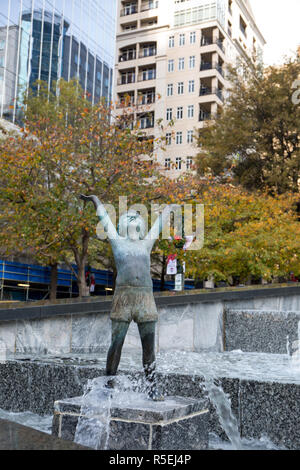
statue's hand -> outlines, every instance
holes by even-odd
[[[80,197],[81,200],[87,201],[91,201],[91,199],[92,201],[91,196],[86,196],[81,194]]]

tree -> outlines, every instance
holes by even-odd
[[[210,174],[225,178],[232,174],[234,180],[248,189],[266,190],[272,194],[280,194],[291,191],[299,193],[300,159],[300,107],[295,104],[292,98],[294,91],[293,85],[300,75],[300,59],[289,59],[280,67],[269,67],[265,70],[259,65],[255,67],[250,63],[229,69],[229,79],[232,84],[228,101],[220,115],[211,126],[210,124],[199,130],[198,144],[201,148],[197,160],[198,171],[200,175]]]
[[[1,238],[8,251],[27,248],[33,255],[54,265],[62,261],[66,262],[71,266],[74,259],[77,267],[76,273],[80,295],[88,295],[85,278],[85,267],[87,263],[91,238],[95,238],[95,229],[97,221],[93,208],[79,202],[79,194],[97,194],[103,202],[118,206],[119,195],[127,195],[129,204],[137,202],[149,202],[156,186],[160,185],[161,177],[157,174],[156,165],[147,160],[152,154],[153,142],[143,139],[144,135],[135,127],[132,132],[124,124],[124,115],[111,119],[112,109],[104,103],[92,104],[84,95],[77,81],[65,83],[62,79],[50,93],[45,83],[39,82],[26,101],[26,111],[24,127],[21,136],[13,136],[0,145],[1,203],[3,209],[0,222],[6,226],[6,230],[2,230]]]
[[[188,250],[186,257],[188,273],[191,277],[203,280],[212,277],[217,281],[225,280],[230,284],[234,284],[234,279],[238,278],[240,282],[246,282],[252,278],[256,280],[263,279],[267,281],[273,281],[281,277],[287,278],[289,272],[300,274],[300,227],[295,210],[297,195],[289,194],[273,197],[265,193],[250,193],[243,189],[229,184],[209,184],[205,187],[192,202],[205,204],[205,227],[204,248],[197,252]]]

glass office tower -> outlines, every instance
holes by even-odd
[[[112,76],[114,63],[115,41],[116,0],[0,0],[0,116],[13,121],[17,121],[22,101],[23,92],[28,86],[32,86],[36,80],[44,80],[50,88],[53,82],[62,77],[66,80],[73,78],[78,78],[81,85],[93,102],[97,102],[102,96],[108,100],[112,100]]]

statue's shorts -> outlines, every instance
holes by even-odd
[[[142,287],[120,286],[122,287],[117,287],[114,294],[112,308],[110,316],[112,320],[127,322],[135,321],[137,323],[152,322],[158,320],[158,314],[153,294],[153,289],[149,287]]]

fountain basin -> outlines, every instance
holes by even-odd
[[[259,439],[265,435],[276,445],[289,449],[300,449],[300,370],[292,364],[290,358],[286,355],[232,352],[220,353],[196,353],[180,351],[159,353],[157,360],[158,364],[158,379],[166,395],[202,399],[206,396],[204,388],[204,377],[210,374],[217,378],[226,394],[230,397],[232,410],[237,419],[242,437]],[[0,365],[0,408],[13,411],[30,411],[41,415],[53,413],[54,402],[69,397],[76,397],[83,394],[87,380],[104,375],[106,356],[102,355],[70,355],[51,357],[38,357],[26,356],[12,357]],[[130,353],[122,355],[119,373],[142,379],[141,353]],[[210,407],[209,430],[224,438],[224,434],[212,404]]]

